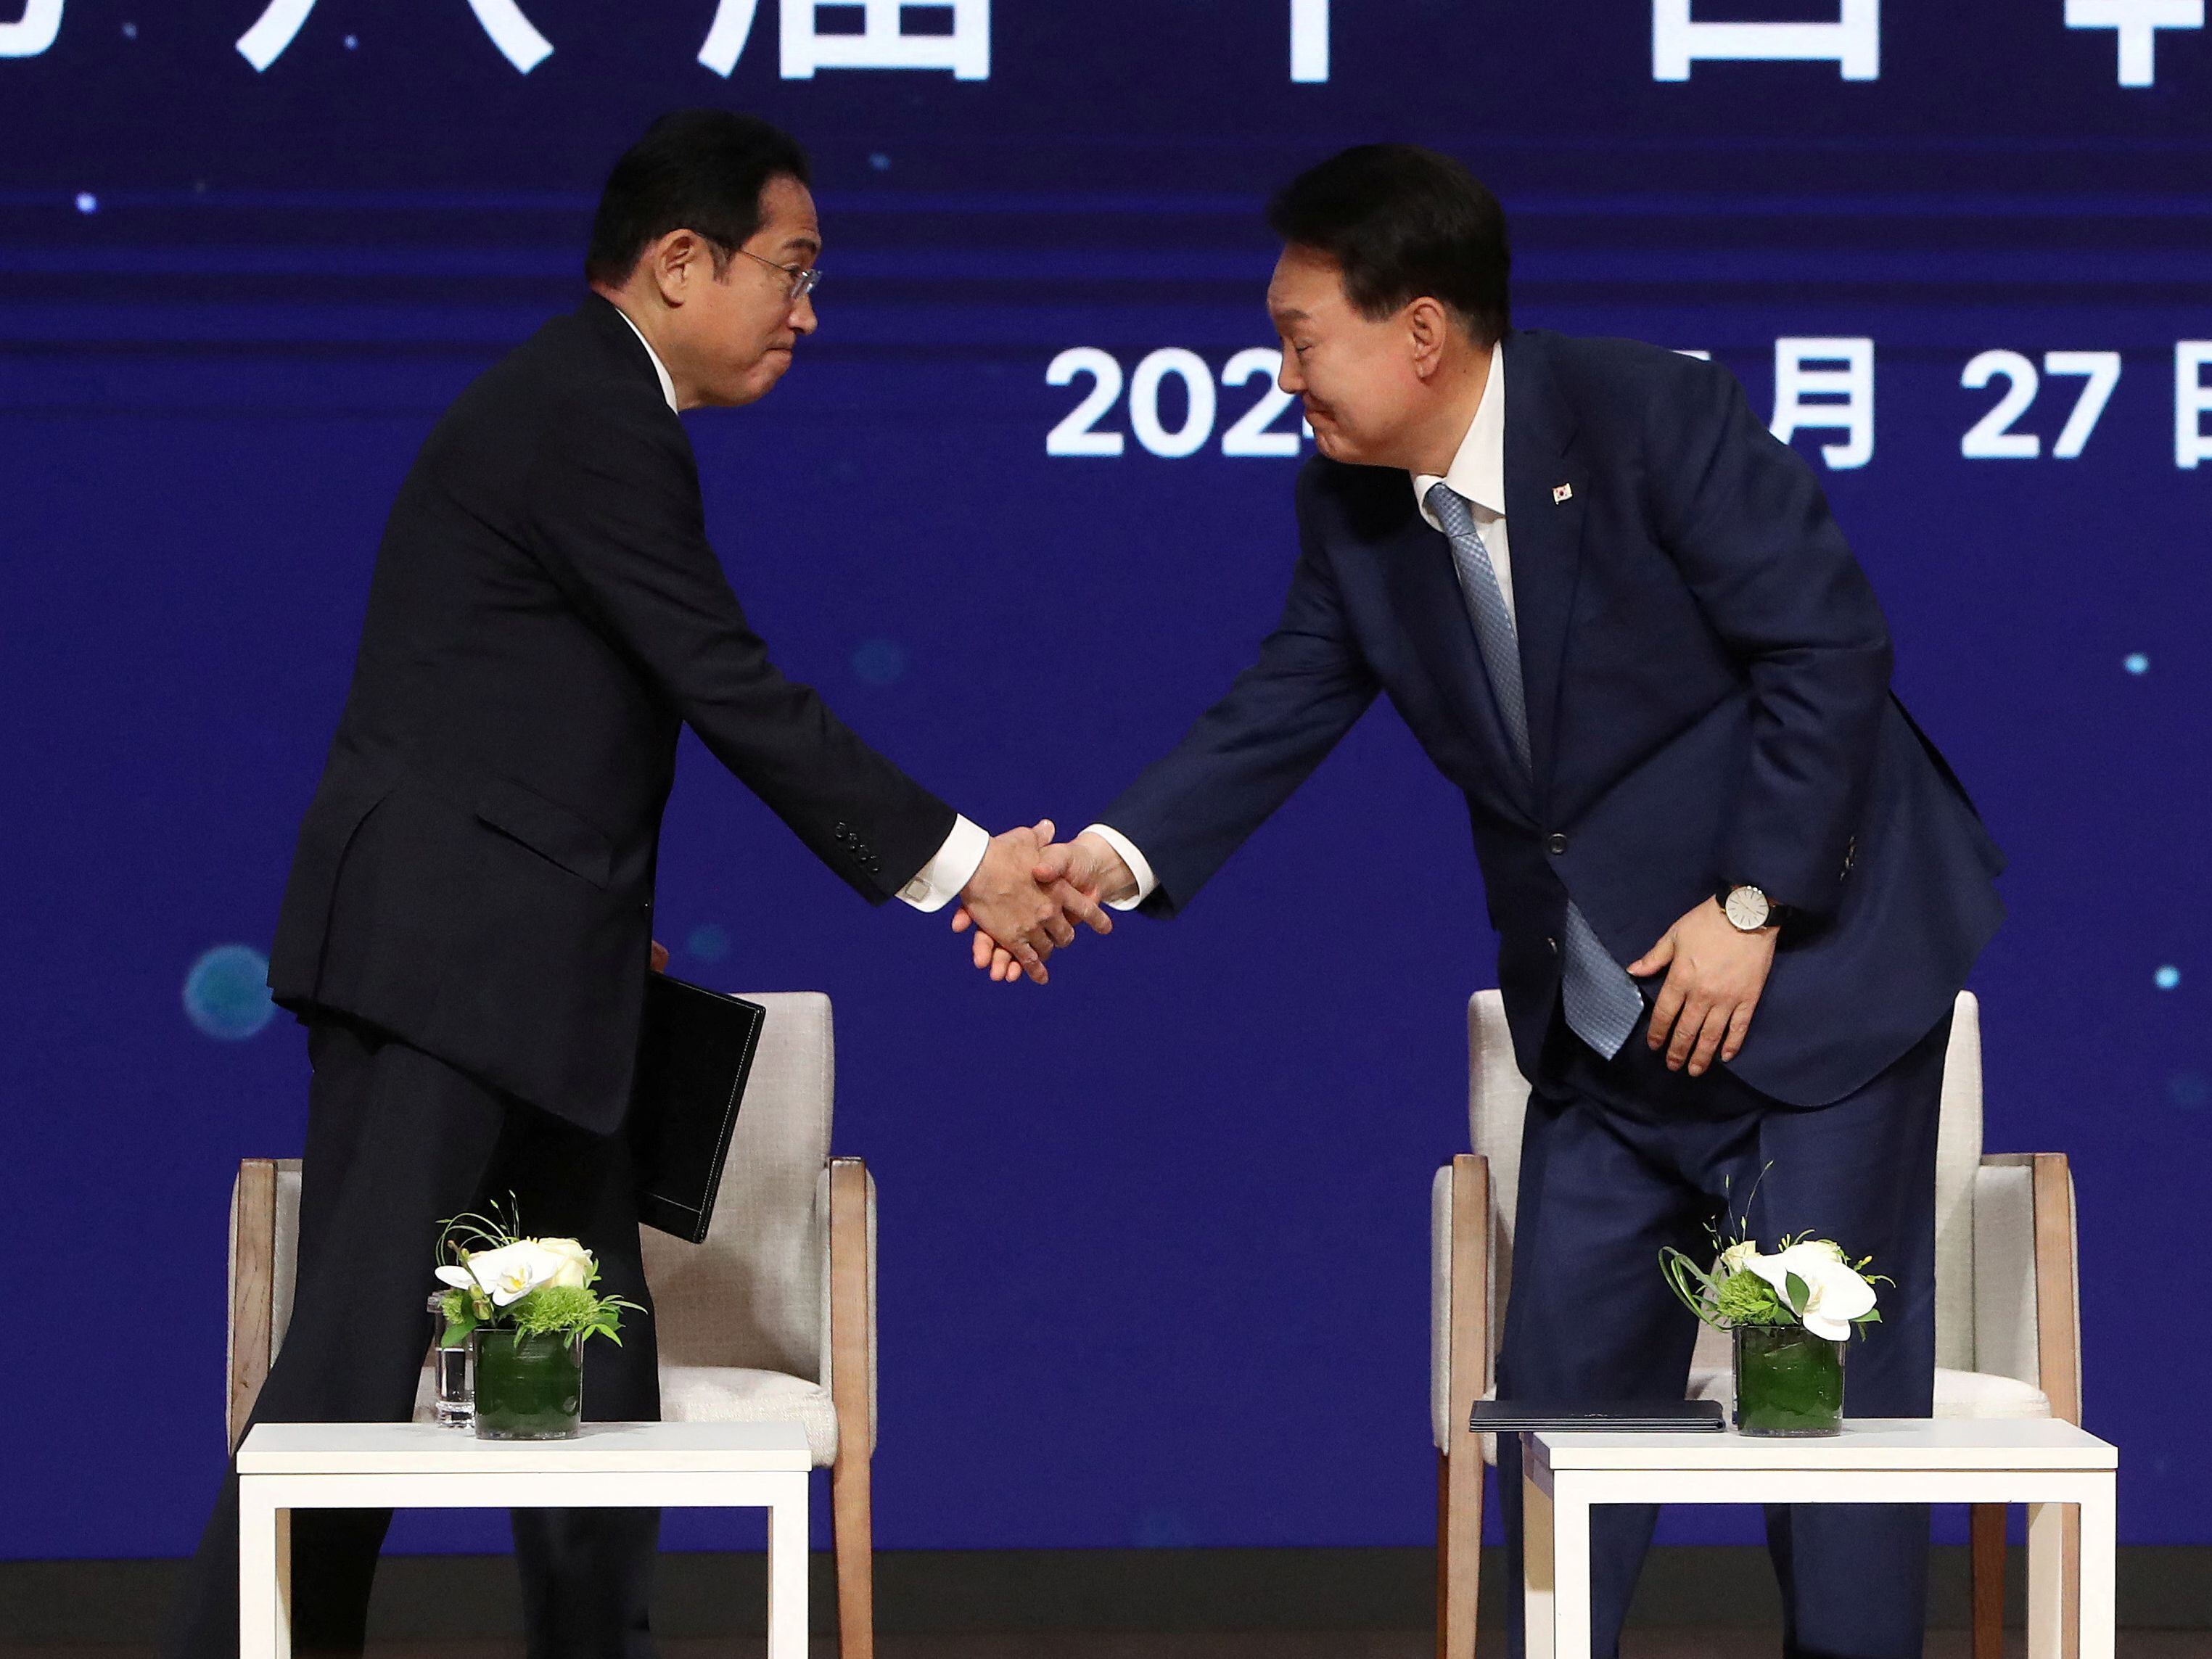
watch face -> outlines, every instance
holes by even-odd
[[[1753,885],[1734,888],[1728,896],[1724,908],[1728,920],[1738,929],[1747,932],[1756,931],[1767,924],[1771,906],[1762,890]]]

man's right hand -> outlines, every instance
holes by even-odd
[[[1138,881],[1121,855],[1102,837],[1087,830],[1071,842],[1043,846],[1030,872],[1039,885],[1089,904],[1091,914],[1084,918],[1099,933],[1109,932],[1111,925],[1098,905],[1134,896]],[[1013,981],[1024,969],[1018,957],[980,928],[973,943],[973,959],[977,969],[988,971],[994,981]],[[965,909],[953,920],[956,933],[965,927]],[[1049,819],[1038,827],[1049,836]],[[1030,975],[1043,983],[1039,974]]]
[[[965,889],[952,925],[956,933],[974,926],[977,966],[993,966],[993,979],[1012,980],[1019,972],[1040,985],[1048,981],[1044,963],[1054,949],[1072,942],[1078,921],[1102,934],[1112,932],[1112,923],[1091,894],[1057,878],[1047,879],[1041,872],[1050,853],[1054,825],[1047,818],[1033,828],[1018,828],[993,838],[982,862]]]

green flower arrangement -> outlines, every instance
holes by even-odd
[[[435,1278],[448,1287],[441,1301],[446,1346],[459,1346],[477,1328],[509,1329],[521,1335],[551,1335],[576,1340],[600,1334],[620,1346],[619,1325],[623,1311],[645,1312],[638,1304],[594,1291],[600,1273],[595,1258],[574,1238],[532,1238],[520,1234],[519,1217],[510,1206],[507,1218],[464,1213],[444,1223],[436,1252]]]
[[[1761,1253],[1756,1241],[1738,1235],[1724,1240],[1715,1236],[1717,1260],[1710,1272],[1686,1253],[1669,1246],[1660,1250],[1661,1271],[1673,1291],[1700,1320],[1722,1328],[1798,1326],[1833,1341],[1847,1339],[1853,1327],[1880,1322],[1874,1285],[1890,1281],[1866,1273],[1870,1256],[1850,1261],[1838,1244],[1806,1235],[1784,1236],[1776,1253]]]

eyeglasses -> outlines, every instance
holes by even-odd
[[[792,305],[808,296],[818,284],[822,274],[818,269],[791,267],[766,258],[742,247],[733,250],[786,276],[789,284],[787,298]]]

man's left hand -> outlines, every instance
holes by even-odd
[[[1650,1022],[1647,1042],[1653,1050],[1666,1048],[1668,1068],[1702,1077],[1715,1059],[1733,1061],[1741,1047],[1771,967],[1779,929],[1771,927],[1749,933],[1737,929],[1727,919],[1717,901],[1710,898],[1679,920],[1649,952],[1626,969],[1634,977],[1667,972]]]

